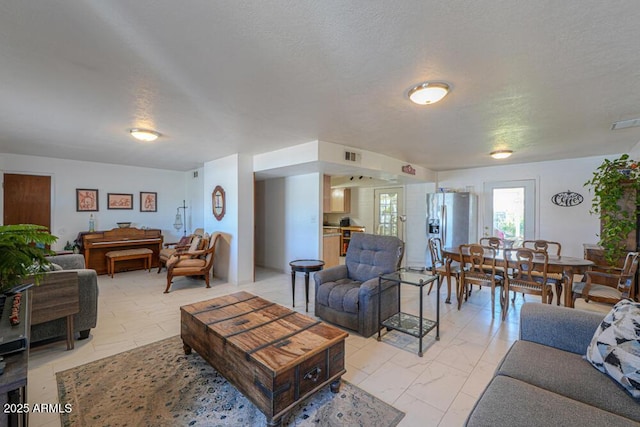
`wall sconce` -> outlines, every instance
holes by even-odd
[[[175,221],[173,225],[176,230],[177,231],[178,231],[184,227],[184,235],[186,236],[186,208],[185,200],[183,200],[183,205],[177,208],[177,212],[175,217]],[[182,220],[182,215],[181,217],[180,209],[182,209],[185,216],[185,221]]]

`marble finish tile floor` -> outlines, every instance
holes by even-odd
[[[492,375],[498,363],[518,336],[519,312],[524,298],[519,295],[503,323],[498,306],[495,320],[491,316],[490,290],[476,290],[458,312],[456,304],[443,304],[447,292],[443,286],[439,296],[441,303],[441,340],[435,341],[435,330],[424,339],[424,357],[417,356],[418,339],[395,332],[384,334],[381,342],[351,333],[346,342],[347,380],[406,413],[399,426],[461,426]],[[288,307],[292,305],[290,274],[258,269],[255,282],[236,286],[214,279],[210,289],[205,289],[203,281],[182,277],[176,279],[169,294],[163,294],[166,277],[164,273],[140,271],[117,273],[113,279],[105,275],[99,277],[99,295],[98,324],[88,339],[76,342],[74,350],[66,351],[64,340],[33,347],[29,354],[28,399],[30,403],[58,403],[55,373],[181,333],[179,306],[242,290],[251,292]],[[418,305],[417,290],[409,286],[402,286],[402,310],[417,315]],[[30,426],[55,427],[60,426],[59,414],[33,413],[30,417]],[[313,295],[310,295],[309,314],[304,311],[304,280],[296,280],[296,311],[313,316]],[[425,317],[435,316],[436,291],[427,296],[425,291]],[[591,303],[587,306],[577,303],[578,307],[606,311],[608,307]],[[540,301],[537,297],[527,295],[526,301]]]

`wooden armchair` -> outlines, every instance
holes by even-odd
[[[164,293],[168,293],[172,283],[173,277],[178,276],[203,276],[207,288],[210,288],[210,278],[214,260],[216,244],[221,235],[218,232],[210,237],[206,249],[194,251],[190,251],[174,254],[167,262],[167,285]]]
[[[204,235],[204,229],[198,228],[191,235],[182,237],[179,242],[164,243],[164,248],[162,248],[159,253],[158,274],[161,272],[163,266],[166,266],[167,261],[174,255],[177,253],[192,251],[201,249],[200,243],[201,239]],[[197,243],[195,240],[197,237]]]
[[[557,256],[561,256],[561,244],[558,242],[539,239],[540,240],[524,240],[522,246],[533,250],[546,252],[548,255]],[[547,278],[548,282],[554,285],[556,290],[557,305],[560,305],[561,296],[563,291],[564,284],[567,280],[562,273],[548,273]]]
[[[507,268],[510,274],[505,275],[505,307],[501,318],[505,320],[509,304],[509,291],[514,291],[512,302],[515,302],[515,293],[520,292],[524,294],[529,294],[540,295],[543,303],[551,304],[553,296],[552,285],[547,281],[548,259],[548,254],[544,251],[536,251],[524,248],[505,250],[505,260]]]
[[[428,240],[428,244],[432,262],[432,274],[440,276],[441,284],[443,278],[446,278],[449,291],[451,285],[450,281],[451,279],[447,273],[447,269],[442,254],[442,243],[441,239],[437,237],[433,237]],[[458,262],[452,261],[450,267],[451,276],[455,277],[456,281],[456,285],[459,281],[460,269],[460,265]],[[433,286],[433,281],[430,285],[427,295],[429,295]],[[448,299],[445,303],[451,303]]]
[[[471,285],[487,286],[491,287],[492,313],[492,317],[495,317],[495,291],[498,286],[500,289],[500,303],[503,311],[505,307],[505,298],[503,290],[503,278],[498,272],[496,268],[496,249],[476,244],[470,244],[466,245],[460,245],[459,249],[462,268],[460,274],[458,298],[458,309],[460,309],[463,297],[466,301],[469,295]]]
[[[572,300],[574,306],[577,297],[582,297],[586,302],[592,301],[614,304],[625,298],[635,299],[635,278],[638,267],[639,252],[629,252],[626,257],[623,269],[618,273],[608,273],[596,271],[588,271],[585,273],[584,282],[574,282],[572,289]]]

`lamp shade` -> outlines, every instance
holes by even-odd
[[[448,84],[441,82],[426,82],[409,89],[408,96],[411,101],[417,104],[422,105],[432,104],[438,102],[448,94],[450,88]]]
[[[137,128],[129,129],[130,134],[136,139],[140,141],[147,142],[152,142],[156,140],[160,136],[159,132],[153,130]]]

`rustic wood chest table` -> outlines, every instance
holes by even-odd
[[[238,292],[232,294],[181,307],[181,337],[183,341],[185,354],[190,354],[193,349],[259,408],[265,415],[269,426],[279,426],[283,417],[297,403],[329,384],[334,394],[339,391],[341,377],[345,372],[345,338],[349,335],[342,330],[306,316],[247,292]]]

